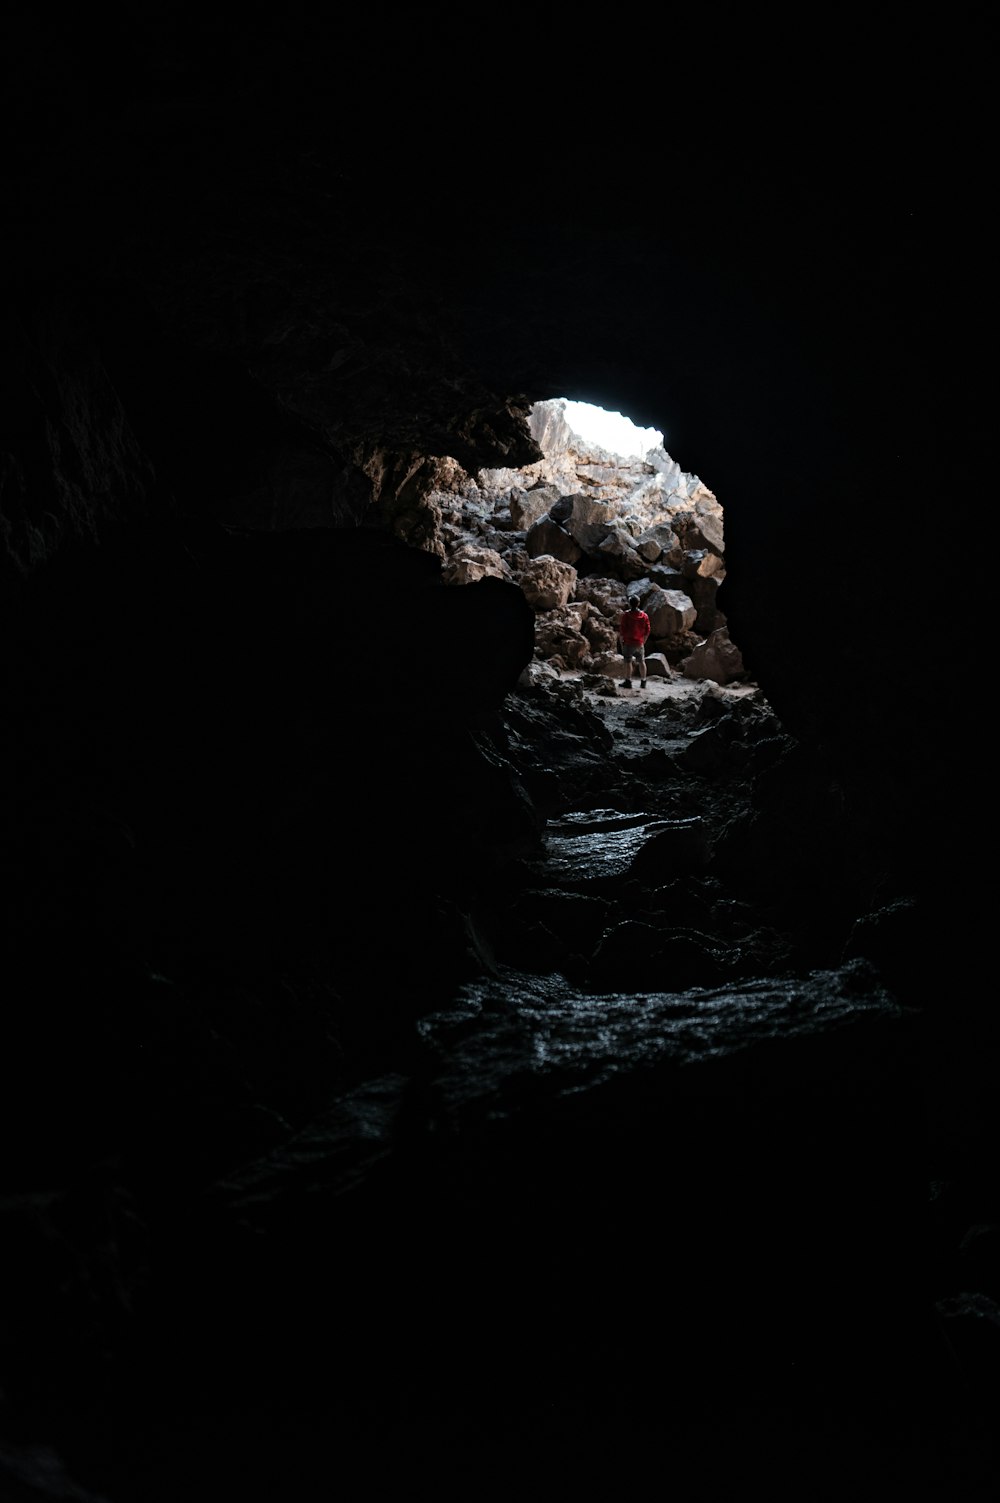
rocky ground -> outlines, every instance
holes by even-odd
[[[27,669],[6,687],[30,748],[20,756],[21,798],[8,812],[13,928],[3,1121],[21,1151],[0,1210],[7,1263],[1,1477],[14,1498],[74,1495],[107,1503],[326,1497],[332,1485],[484,1492],[484,1477],[638,1486],[668,1455],[683,1497],[730,1497],[748,1464],[775,1498],[886,1497],[931,1479],[941,1496],[978,1499],[996,1460],[985,1424],[992,1380],[991,1183],[970,1078],[990,1079],[989,1056],[956,1051],[953,1011],[943,1017],[898,859],[817,751],[795,741],[757,684],[649,672],[646,689],[530,654],[535,617],[520,592],[489,578],[456,590],[425,585],[427,557],[351,532],[365,567],[324,554],[322,537],[198,538],[199,549],[129,546],[64,570],[54,610],[43,590],[22,632]],[[363,697],[343,688],[338,626],[361,610],[369,578],[389,579],[399,619],[480,643],[480,666],[455,685],[400,665]],[[176,613],[177,577],[188,580],[189,612]]]
[[[373,851],[384,893],[354,909],[349,937],[361,984],[356,1013],[313,999],[289,976],[271,998],[262,975],[147,978],[156,1027],[98,1004],[125,1070],[143,1069],[124,1089],[109,1072],[103,1158],[88,1154],[57,1189],[9,1198],[3,1209],[21,1303],[12,1323],[18,1389],[0,1474],[12,1498],[74,1496],[91,1503],[171,1503],[177,1498],[325,1499],[331,1488],[434,1486],[440,1496],[488,1495],[530,1477],[548,1487],[594,1483],[635,1496],[661,1472],[687,1500],[728,1498],[747,1476],[777,1499],[885,1499],[929,1485],[934,1496],[987,1501],[994,1463],[975,1322],[966,1306],[936,1313],[933,1298],[957,1286],[955,1202],[935,1267],[924,1217],[930,1164],[922,1146],[925,1037],[919,1015],[899,1002],[907,978],[879,963],[879,936],[908,922],[849,827],[827,773],[786,734],[757,686],[650,676],[644,691],[538,662],[474,736],[481,755],[529,800],[523,818],[506,796],[484,815],[495,860],[430,895],[395,881],[388,844]],[[429,994],[419,984],[444,950],[461,952]]]
[[[763,713],[771,713],[759,685],[748,678],[722,685],[706,679],[694,680],[674,671],[668,676],[648,672],[644,689],[640,689],[635,675],[627,689],[621,676],[563,669],[558,674],[558,683],[578,686],[584,702],[612,733],[627,733],[631,756],[636,745],[647,748],[673,739],[667,732],[671,723],[682,729],[697,713],[699,705],[707,698],[721,706],[734,706],[749,700]]]

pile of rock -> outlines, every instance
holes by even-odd
[[[575,436],[561,417],[559,402],[535,404],[530,423],[545,457],[523,470],[483,470],[474,479],[452,463],[441,470],[436,488],[424,498],[424,515],[434,518],[434,550],[443,558],[445,582],[462,586],[491,575],[518,584],[537,615],[535,656],[561,671],[583,670],[620,676],[623,664],[617,641],[617,623],[630,595],[637,595],[652,624],[647,650],[650,671],[726,683],[745,676],[741,655],[729,637],[726,620],[717,603],[717,592],[725,576],[723,514],[715,495],[696,476],[686,475],[662,448],[652,450],[642,459],[622,460]]]

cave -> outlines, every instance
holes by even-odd
[[[503,46],[431,82],[406,52],[422,38],[276,18],[241,26],[154,9],[119,30],[80,17],[49,33],[31,12],[10,25],[2,428],[3,868],[0,1495],[121,1503],[589,1491],[716,1500],[748,1487],[778,1499],[995,1498],[1000,1377],[1000,1200],[995,1171],[1000,1038],[990,986],[988,691],[978,450],[988,429],[975,352],[988,309],[981,147],[972,121],[820,127],[733,123],[671,134],[658,98],[581,123],[573,160],[525,133],[540,83]],[[610,565],[567,566],[559,602],[527,590],[528,565],[569,539],[565,486],[531,561],[510,493],[544,461],[531,414],[559,398],[626,414],[723,503],[726,525],[700,605],[669,635],[645,695],[615,682],[618,594],[704,579],[701,534],[634,562],[644,534],[585,533]],[[738,647],[738,666],[715,673],[691,653],[718,629]],[[482,535],[456,574],[463,505]]]

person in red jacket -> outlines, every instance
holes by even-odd
[[[620,615],[619,633],[625,665],[625,676],[621,686],[628,687],[632,679],[632,662],[637,664],[640,676],[637,685],[641,689],[645,688],[647,669],[645,659],[645,643],[650,633],[651,625],[648,615],[640,609],[640,602],[638,596],[630,596],[628,603],[628,609]]]

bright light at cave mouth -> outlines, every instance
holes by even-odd
[[[652,448],[663,447],[664,435],[655,429],[641,429],[620,413],[612,413],[587,403],[565,400],[565,417],[573,431],[621,458],[642,457]]]

